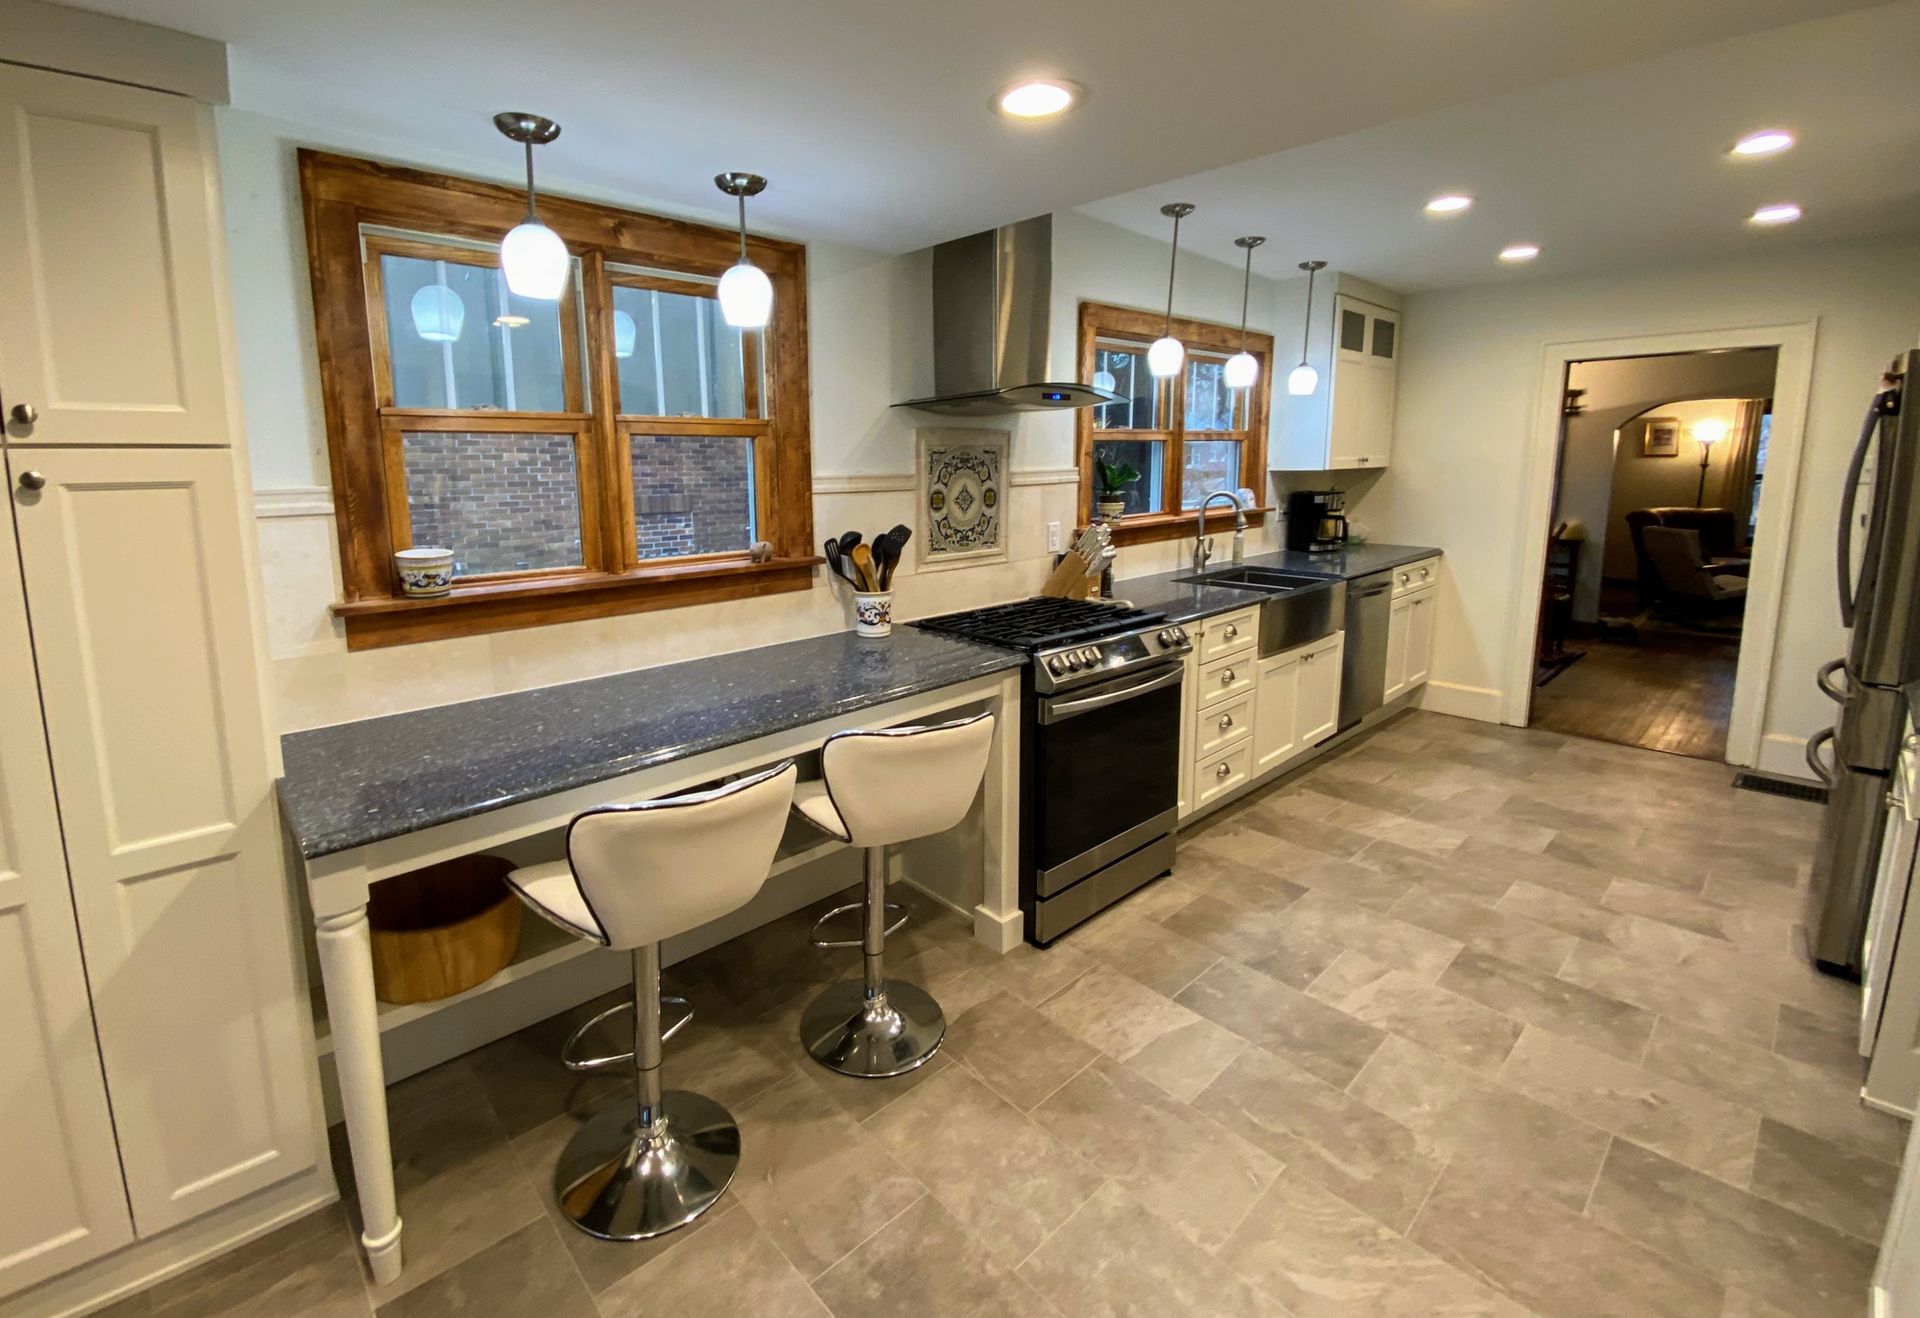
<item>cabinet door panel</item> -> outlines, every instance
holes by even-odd
[[[1300,749],[1310,747],[1326,739],[1338,729],[1342,654],[1344,632],[1309,646],[1301,658],[1297,718],[1297,739]]]
[[[0,1290],[0,1296],[16,1292],[130,1242],[132,1227],[121,1176],[61,842],[18,573],[11,502],[0,516],[0,686],[11,706],[0,722],[0,1054],[6,1075],[0,1084]]]
[[[1388,633],[1385,681],[1383,701],[1392,701],[1407,689],[1409,668],[1408,651],[1411,620],[1410,606],[1411,596],[1404,596],[1391,603]]]
[[[1255,709],[1254,772],[1261,772],[1283,762],[1298,750],[1298,689],[1301,666],[1297,654],[1289,653],[1260,661]]]
[[[303,1169],[313,1161],[306,1079],[310,1060],[289,935],[285,870],[275,822],[230,456],[224,449],[64,450],[15,447],[11,453],[43,471],[47,488],[17,508],[27,592],[81,936],[94,986],[95,1013],[137,1231],[146,1237]]]
[[[62,444],[222,444],[229,440],[210,165],[214,155],[208,110],[184,98],[38,70],[0,65],[0,250],[18,256],[0,264],[0,348],[6,404],[29,403],[41,414],[31,429],[12,427],[13,439]]]
[[[1433,645],[1433,623],[1437,594],[1432,588],[1410,595],[1408,602],[1405,660],[1405,686],[1410,688],[1428,681]]]

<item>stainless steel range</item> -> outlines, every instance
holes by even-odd
[[[1158,614],[1114,604],[1038,597],[1026,601],[921,620],[917,627],[1031,653],[1023,700],[1020,881],[1026,938],[1040,947],[1172,868],[1177,820],[1182,661],[1192,647],[1185,630]]]

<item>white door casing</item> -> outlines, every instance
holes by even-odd
[[[1769,691],[1774,679],[1775,650],[1811,382],[1817,321],[1791,324],[1669,333],[1543,345],[1531,428],[1521,455],[1522,535],[1501,698],[1501,722],[1525,727],[1529,719],[1542,590],[1563,416],[1566,371],[1576,361],[1759,347],[1778,347],[1766,479],[1762,485],[1728,734],[1727,762],[1752,767],[1759,759]],[[1864,391],[1859,401],[1863,411],[1869,396]]]
[[[228,393],[223,345],[225,324],[213,194],[215,153],[210,111],[190,99],[0,63],[0,251],[9,254],[0,264],[0,359],[7,407],[27,403],[40,413],[32,427],[7,426],[12,439],[40,444],[186,445],[229,442]]]
[[[8,705],[0,720],[0,1059],[6,1075],[0,1091],[0,1295],[12,1294],[126,1244],[133,1236],[98,1049],[62,847],[14,541],[12,500],[0,518],[0,688]]]
[[[59,449],[14,445],[9,460],[38,468],[47,480],[42,493],[16,502],[22,561],[76,908],[136,1229],[148,1236],[314,1165],[303,993],[293,974],[286,877],[267,758],[231,454],[225,449]]]

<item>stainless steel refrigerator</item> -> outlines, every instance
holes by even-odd
[[[1838,531],[1837,572],[1842,621],[1851,629],[1846,656],[1823,667],[1817,679],[1822,690],[1841,705],[1836,725],[1808,743],[1808,761],[1830,789],[1815,861],[1806,926],[1811,956],[1822,971],[1859,979],[1864,937],[1884,827],[1887,795],[1906,716],[1901,687],[1920,678],[1920,374],[1920,350],[1897,359],[1870,407],[1852,458],[1844,491]]]

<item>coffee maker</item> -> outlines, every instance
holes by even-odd
[[[1303,490],[1290,493],[1287,503],[1285,541],[1289,550],[1313,553],[1334,553],[1345,548],[1348,536],[1347,520],[1344,511],[1344,492],[1337,490]]]

